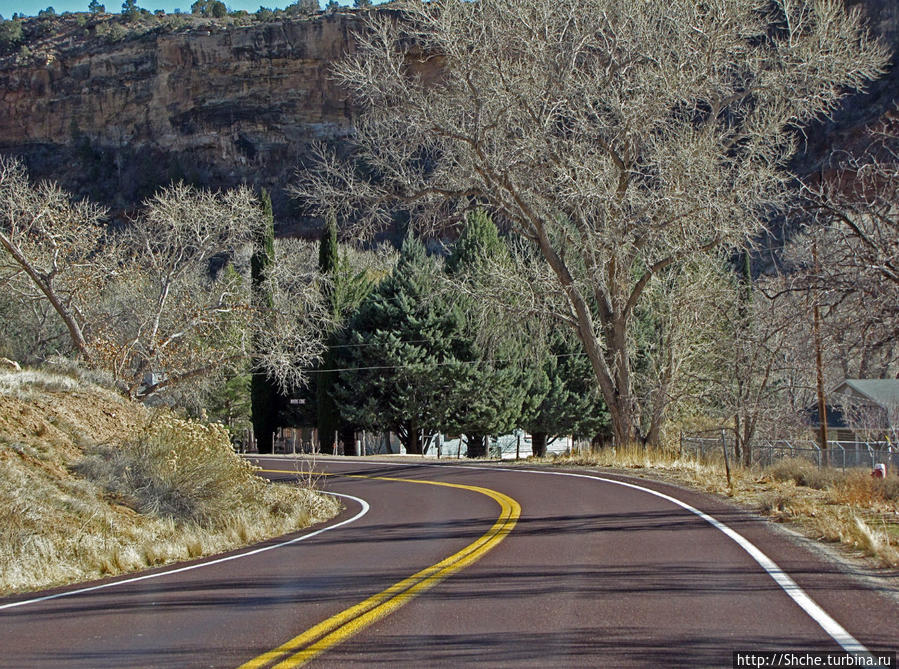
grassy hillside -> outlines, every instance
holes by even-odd
[[[152,411],[125,400],[112,391],[67,374],[0,370],[0,594],[90,579],[223,551],[325,520],[339,510],[333,498],[294,486],[269,484],[256,476],[252,467],[232,453],[224,428],[180,419],[168,411]]]

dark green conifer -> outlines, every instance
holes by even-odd
[[[410,234],[404,242],[399,260],[393,271],[362,303],[351,319],[340,341],[342,346],[336,350],[338,364],[342,369],[334,394],[342,416],[349,422],[369,430],[391,430],[399,436],[408,453],[420,453],[422,448],[421,435],[434,433],[443,424],[446,396],[450,388],[447,363],[452,357],[450,332],[457,326],[457,314],[435,293],[439,264],[427,256],[424,246]]]
[[[452,365],[453,389],[445,427],[452,433],[464,433],[468,438],[468,457],[483,457],[487,455],[487,436],[509,433],[518,425],[524,416],[535,408],[546,389],[545,374],[525,356],[520,324],[507,313],[496,311],[488,315],[474,307],[472,297],[458,297],[454,306],[463,312],[464,326],[452,343],[459,364]],[[449,274],[472,285],[471,295],[476,295],[480,284],[490,281],[490,274],[509,266],[509,253],[491,217],[484,210],[476,210],[467,216],[466,227],[447,259],[446,268]],[[469,317],[478,314],[474,321]]]
[[[336,381],[336,372],[332,371],[336,363],[333,346],[333,334],[331,344],[323,357],[322,368],[316,376],[317,420],[320,447],[321,453],[334,454],[336,448],[335,435],[340,429],[340,414],[333,397],[333,387]],[[320,239],[319,252],[319,270],[326,280],[322,287],[333,316],[336,309],[335,299],[338,262],[339,264],[336,219],[329,215]]]
[[[274,259],[274,236],[271,200],[267,191],[263,190],[260,197],[263,209],[263,222],[254,236],[251,263],[252,295],[253,303],[258,318],[265,319],[270,318],[274,307],[273,296],[267,282],[267,276]],[[259,453],[269,453],[273,452],[273,435],[277,427],[278,406],[279,396],[275,385],[265,372],[258,368],[258,362],[254,360],[251,382],[251,402],[252,422]]]

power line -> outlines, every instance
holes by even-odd
[[[302,370],[302,372],[310,374],[332,372],[357,371],[392,370],[413,368],[415,364],[407,364],[405,365],[383,365],[360,367],[347,367],[324,369],[311,369]],[[479,365],[488,361],[473,360],[475,361],[452,360],[428,364],[431,366],[447,366],[455,364],[468,365]],[[586,352],[577,352],[579,353],[549,354],[557,358],[562,358],[578,356],[585,356]],[[511,358],[503,360],[495,360],[489,362],[504,363],[512,362]]]

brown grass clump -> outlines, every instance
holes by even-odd
[[[847,504],[867,508],[889,508],[890,504],[899,501],[899,477],[891,476],[884,479],[874,479],[864,470],[847,474],[837,481],[833,487],[832,496],[835,503]]]
[[[168,412],[153,414],[107,390],[67,376],[28,371],[19,373],[0,373],[0,593],[9,593],[95,578],[219,552],[305,527],[335,514],[338,506],[334,499],[294,485],[269,484],[255,475],[255,469],[233,453],[223,428],[179,419]]]
[[[765,469],[766,474],[779,481],[792,481],[798,486],[803,486],[819,490],[825,490],[831,488],[840,478],[840,474],[836,470],[819,468],[808,460],[800,459],[783,459]]]

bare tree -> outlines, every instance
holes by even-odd
[[[220,195],[177,184],[161,191],[145,203],[142,213],[121,233],[120,277],[106,294],[95,344],[103,363],[126,387],[129,395],[136,397],[152,394],[172,385],[210,374],[242,356],[247,346],[244,340],[252,315],[245,278],[226,262],[246,249],[253,226],[260,223],[261,212],[251,191],[240,188]],[[224,265],[214,276],[213,260]]]
[[[670,414],[686,413],[696,408],[708,393],[706,373],[710,365],[710,354],[720,341],[724,324],[720,310],[722,303],[722,285],[728,283],[723,262],[719,259],[704,259],[672,266],[659,274],[647,288],[645,298],[635,313],[634,347],[631,354],[635,369],[634,391],[637,416],[645,443],[656,445],[661,444],[663,431]]]
[[[316,171],[307,171],[296,190],[320,216],[332,211],[369,229],[388,222],[398,209],[409,211],[418,223],[441,222],[474,202],[488,205],[496,216],[538,247],[567,303],[559,317],[573,325],[589,359],[612,417],[616,442],[629,443],[639,435],[631,353],[634,314],[654,276],[670,267],[723,247],[738,247],[762,228],[764,219],[787,200],[785,164],[793,151],[793,130],[834,106],[844,92],[880,74],[887,58],[883,49],[866,35],[858,11],[847,12],[837,0],[743,0],[640,2],[625,0],[441,0],[428,3],[399,0],[388,12],[365,15],[356,52],[337,67],[335,76],[365,110],[355,129],[356,153],[351,163],[322,148]]]
[[[870,130],[868,145],[856,155],[840,151],[833,154],[821,172],[805,185],[806,205],[813,218],[806,232],[792,243],[790,257],[806,278],[808,288],[821,296],[829,347],[845,378],[874,378],[896,374],[899,360],[899,116],[895,115]],[[812,256],[812,244],[818,255],[817,264]]]
[[[46,319],[46,308],[41,305],[49,304],[66,327],[74,347],[84,358],[91,359],[94,353],[88,339],[88,310],[109,279],[109,272],[95,272],[96,256],[100,254],[105,231],[104,210],[86,201],[74,201],[53,183],[45,182],[32,186],[23,165],[16,160],[0,156],[0,247],[5,252],[0,255],[0,287],[14,295],[23,308],[37,311],[38,320]]]
[[[710,342],[707,352],[705,374],[700,380],[706,391],[704,400],[732,431],[737,453],[747,467],[751,464],[753,442],[759,433],[770,438],[795,435],[796,428],[813,397],[814,365],[808,343],[811,326],[808,306],[804,293],[794,286],[797,277],[776,273],[753,280],[747,273],[739,281],[734,274],[720,277],[714,288],[714,320],[717,332]]]
[[[73,345],[88,365],[107,369],[130,397],[145,398],[179,385],[206,381],[249,359],[252,340],[262,343],[257,364],[282,385],[297,385],[321,352],[321,325],[327,317],[317,285],[318,277],[305,255],[282,252],[269,278],[275,302],[264,319],[250,298],[249,243],[253,229],[262,223],[261,209],[253,193],[244,187],[218,194],[175,184],[149,199],[133,221],[115,233],[105,234],[104,211],[86,202],[74,202],[52,183],[31,185],[20,163],[0,158],[0,279],[22,307],[32,307],[40,317],[46,317],[48,303],[66,327]]]
[[[317,262],[318,249],[316,244],[296,239],[275,239],[275,259],[268,277],[273,295],[273,309],[270,328],[255,330],[258,364],[283,389],[305,385],[307,378],[307,371],[320,361],[325,349],[326,336],[333,324],[333,315],[323,297],[321,286],[328,279],[320,274]]]

